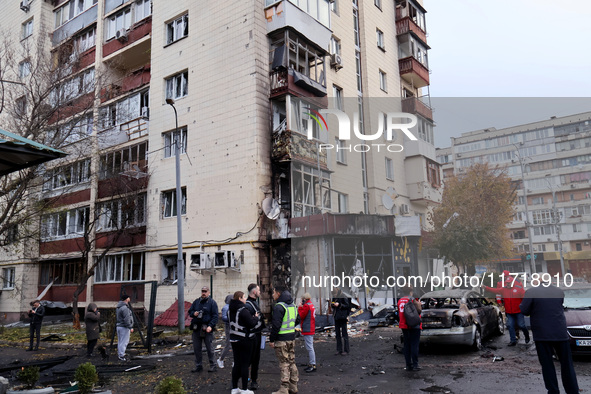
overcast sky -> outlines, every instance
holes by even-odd
[[[563,116],[591,110],[591,0],[563,0],[559,1],[541,0],[423,0],[427,13],[427,24],[431,78],[430,92],[434,109],[436,147],[451,146],[449,136],[458,136],[463,132],[490,127],[502,128],[547,119],[551,116]],[[465,98],[461,99],[447,99],[448,97]],[[473,99],[493,97],[497,99]],[[504,97],[514,98],[507,101]],[[530,99],[541,97],[548,99]]]

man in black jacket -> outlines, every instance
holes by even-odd
[[[579,393],[579,388],[573,364],[563,307],[564,293],[561,289],[551,285],[547,287],[543,285],[526,290],[520,309],[524,315],[530,315],[530,321],[539,361],[541,365],[544,382],[548,393],[560,393],[552,356],[554,350],[560,360],[562,383],[567,394]]]
[[[262,331],[265,327],[265,323],[257,300],[260,296],[260,287],[255,283],[251,283],[248,287],[248,297],[245,306],[248,309],[252,316],[255,316],[258,311],[260,319],[256,326],[249,331],[255,334],[254,348],[253,349],[251,363],[251,381],[249,389],[254,390],[258,389],[258,385],[257,381],[261,350]]]
[[[273,298],[276,302],[272,315],[272,323],[269,344],[274,349],[279,362],[281,378],[281,385],[280,389],[272,394],[293,394],[298,392],[297,384],[299,379],[298,374],[298,370],[295,363],[295,327],[299,322],[299,317],[290,292],[284,286],[275,286],[273,294]]]
[[[31,303],[32,307],[33,308],[29,310],[28,314],[30,318],[30,345],[27,351],[38,350],[39,345],[40,341],[40,333],[42,322],[45,312],[44,307],[41,305],[39,300],[36,300]],[[35,335],[36,337],[36,345],[33,349],[33,344]]]
[[[204,341],[207,352],[210,366],[208,372],[215,372],[217,369],[214,357],[213,344],[213,332],[218,321],[218,308],[217,304],[210,296],[210,290],[208,286],[203,286],[201,297],[195,300],[188,312],[189,316],[192,317],[191,327],[192,331],[192,338],[196,363],[196,367],[191,372],[199,372],[203,370],[202,361],[202,344]]]
[[[337,345],[337,355],[347,356],[349,353],[349,341],[347,329],[348,320],[349,312],[350,314],[351,303],[350,299],[346,297],[339,288],[333,288],[333,296],[331,304],[335,323],[335,330]],[[344,343],[344,349],[343,346],[343,341]]]

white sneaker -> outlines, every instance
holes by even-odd
[[[220,369],[223,369],[224,367],[224,361],[220,359],[217,359],[217,364]]]
[[[254,394],[254,391],[250,390],[242,390],[241,389],[240,394]]]
[[[242,390],[238,388],[235,388],[231,390],[231,394],[241,394],[242,392]]]

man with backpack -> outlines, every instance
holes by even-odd
[[[414,298],[412,286],[401,289],[403,297],[400,298],[397,305],[399,314],[399,326],[402,330],[404,343],[403,351],[406,363],[405,371],[418,371],[421,369],[418,364],[418,355],[421,327],[420,314],[422,310],[420,302]]]

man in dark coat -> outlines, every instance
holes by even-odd
[[[205,343],[209,361],[209,368],[208,372],[215,372],[217,368],[214,358],[213,343],[213,332],[217,324],[219,311],[217,303],[210,297],[210,290],[208,286],[203,286],[201,297],[196,299],[193,303],[188,312],[189,316],[192,317],[191,327],[192,331],[192,338],[196,362],[196,366],[191,372],[199,372],[203,370],[202,361],[202,344]]]
[[[560,393],[558,382],[552,356],[554,350],[560,360],[562,383],[567,394],[579,393],[579,388],[573,364],[563,307],[564,293],[561,289],[551,285],[547,287],[541,286],[528,289],[520,306],[521,313],[531,316],[530,321],[539,361],[542,367],[542,372],[545,386],[549,394]]]
[[[30,320],[30,345],[27,351],[37,351],[39,346],[40,340],[40,332],[45,312],[44,308],[41,304],[39,300],[32,301],[32,309],[30,309],[28,313]],[[34,338],[36,335],[36,344],[34,348],[33,347]]]
[[[85,315],[85,321],[87,340],[87,357],[91,357],[94,349],[100,337],[100,327],[99,325],[100,313],[95,303],[90,303],[87,308],[87,311]]]
[[[337,346],[337,355],[347,356],[350,350],[349,345],[349,341],[347,329],[348,317],[350,313],[351,305],[350,299],[345,296],[339,288],[333,288],[333,296],[331,306],[335,323],[335,330]]]
[[[245,306],[248,309],[252,316],[255,316],[258,312],[260,319],[255,327],[251,331],[254,335],[254,342],[251,363],[251,381],[249,389],[254,390],[258,389],[258,373],[261,351],[262,331],[265,327],[265,324],[261,310],[257,300],[260,296],[260,287],[255,283],[251,283],[248,287],[248,297]]]

